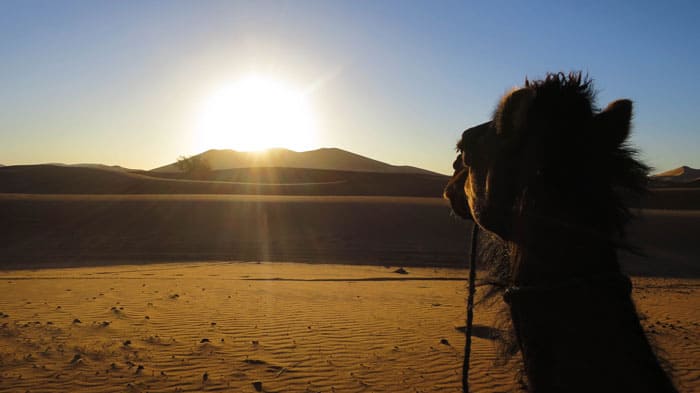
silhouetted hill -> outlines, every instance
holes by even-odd
[[[693,179],[700,177],[700,170],[696,169],[686,166],[682,166],[677,168],[653,175],[653,177],[670,177],[674,178],[678,180],[684,179],[688,180]]]
[[[696,169],[686,166],[683,166],[667,171],[651,176],[655,180],[675,182],[691,182],[695,181],[700,180],[700,170]]]
[[[263,167],[279,167],[334,170],[364,172],[393,173],[413,173],[438,175],[437,173],[410,166],[398,166],[392,165],[337,148],[323,148],[315,150],[302,152],[297,152],[285,149],[271,149],[264,152],[240,152],[232,150],[210,150],[195,156],[205,159],[214,170]],[[175,163],[152,169],[152,172],[167,173],[175,173],[180,172]]]
[[[700,187],[700,170],[686,166],[682,166],[677,168],[654,175],[650,176],[650,182],[649,186],[653,188],[679,187],[688,188]]]
[[[8,166],[0,168],[0,193],[39,194],[222,194],[343,196],[393,196],[440,197],[443,189],[448,180],[448,176],[322,170],[291,168],[246,168],[212,171],[210,181],[184,179],[183,174],[140,171],[129,172],[72,166],[36,165]],[[637,207],[661,209],[700,209],[700,188],[678,188],[667,187],[651,189],[649,196],[632,204]]]
[[[210,181],[183,179],[181,174],[134,171],[130,172],[71,166],[37,165],[0,167],[0,193],[53,194],[253,194],[276,195],[374,195],[439,197],[448,178],[440,175],[383,173],[319,170],[292,168],[249,168],[233,170],[212,171]]]
[[[125,172],[132,171],[134,170],[116,165],[109,165],[89,163],[79,163],[81,164],[76,164],[64,165],[67,166],[79,167],[90,168],[108,170]]]

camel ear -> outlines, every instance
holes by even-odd
[[[605,141],[608,147],[615,148],[623,144],[628,137],[630,132],[630,126],[632,114],[632,101],[625,99],[617,100],[611,103],[601,112],[594,116],[594,123],[596,131],[601,139]]]
[[[500,103],[496,121],[496,127],[497,133],[506,137],[517,137],[514,133],[525,125],[527,121],[527,115],[532,103],[536,96],[536,91],[529,88],[523,88],[514,91],[504,97]]]

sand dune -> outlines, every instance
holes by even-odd
[[[216,194],[268,195],[359,196],[440,197],[448,178],[440,175],[413,173],[385,173],[297,168],[269,167],[240,168],[214,171],[209,174],[209,181],[189,179],[186,174],[175,172],[128,171],[77,166],[27,165],[0,167],[0,193],[27,194],[109,194],[120,195],[143,194]],[[700,188],[688,187],[665,187],[652,189],[648,196],[639,201],[629,201],[632,205],[650,209],[695,210],[700,209]]]
[[[446,176],[427,174],[380,173],[282,168],[267,168],[215,171],[211,176],[212,180],[207,181],[183,179],[180,174],[154,173],[141,171],[127,172],[85,167],[42,165],[0,167],[0,193],[53,194],[251,194],[274,195],[375,195],[439,197],[447,180]]]
[[[437,175],[436,173],[423,169],[410,166],[398,166],[389,164],[337,148],[324,148],[301,152],[280,148],[275,148],[260,152],[243,152],[231,150],[210,150],[194,156],[208,162],[212,169],[216,170],[238,168],[273,167],[299,168],[384,173],[404,173]],[[152,169],[152,172],[181,172],[175,163]]]
[[[147,266],[121,266],[31,271],[7,271],[0,274],[0,310],[3,314],[0,331],[0,392],[33,391],[142,392],[255,391],[254,382],[260,382],[265,392],[398,392],[459,391],[464,339],[458,328],[464,321],[465,270],[409,268],[410,282],[385,267],[262,263],[196,263]],[[687,392],[700,390],[700,370],[696,367],[700,351],[700,329],[697,312],[700,284],[697,280],[636,279],[634,293],[648,333],[673,365],[678,382]],[[472,383],[475,392],[510,392],[518,385],[512,366],[495,366],[494,342],[486,335],[474,339]],[[479,307],[474,322],[484,331],[494,324],[495,308]]]
[[[680,183],[687,182],[692,182],[700,179],[700,170],[696,169],[686,166],[682,166],[677,168],[666,171],[652,176],[653,179],[656,180],[674,182]]]

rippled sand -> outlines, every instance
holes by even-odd
[[[407,268],[408,274],[394,273],[395,267],[285,264],[281,263],[195,263],[0,272],[0,392],[61,392],[72,391],[117,392],[256,391],[256,386],[267,392],[460,392],[464,338],[458,327],[463,326],[466,270]],[[699,280],[635,279],[635,298],[644,317],[643,324],[675,369],[675,375],[683,391],[700,391],[700,349]],[[513,367],[494,366],[494,344],[485,333],[474,338],[471,387],[476,392],[512,392],[518,385]],[[483,307],[477,309],[475,323],[485,332],[492,326],[496,309]]]

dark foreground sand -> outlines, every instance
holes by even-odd
[[[261,382],[264,392],[459,392],[464,339],[457,327],[463,326],[465,287],[463,270],[420,268],[408,268],[409,274],[400,275],[385,267],[267,263],[197,263],[10,271],[0,273],[0,391],[5,392],[131,392],[255,391],[254,382]],[[635,278],[634,296],[642,314],[645,329],[674,369],[675,377],[685,392],[700,391],[700,328],[698,311],[700,280]],[[481,307],[476,310],[472,385],[475,392],[509,392],[517,385],[512,366],[494,366],[495,350],[490,336],[496,312],[494,307]]]
[[[446,202],[438,198],[376,197],[204,195],[32,195],[0,194],[0,256],[0,266],[9,267],[81,265],[191,260],[282,261],[350,263],[459,266],[463,262],[468,225],[452,216]]]
[[[465,267],[470,225],[452,216],[446,201],[438,198],[350,196],[172,195],[40,195],[0,194],[0,268],[55,267],[213,260],[254,261],[283,261],[385,265]],[[629,273],[636,275],[687,278],[700,278],[700,240],[700,210],[641,210],[630,228],[630,243],[641,249],[642,255],[622,254],[622,264]]]

